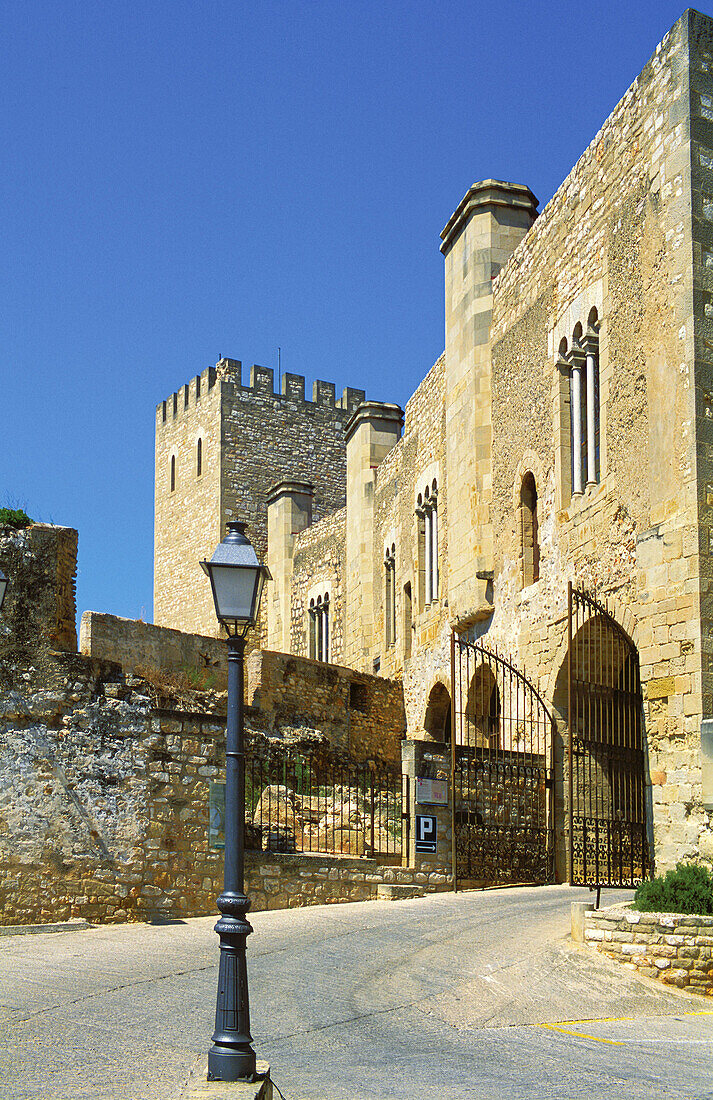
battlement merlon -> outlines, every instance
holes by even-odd
[[[474,212],[491,212],[499,222],[504,218],[526,228],[530,227],[537,217],[537,208],[539,201],[531,190],[526,185],[490,179],[473,184],[458,205],[440,235],[442,242],[440,249],[445,255]]]
[[[335,383],[317,380],[313,383],[312,400],[305,398],[305,376],[288,372],[282,375],[280,393],[275,392],[274,381],[274,369],[253,364],[250,369],[249,381],[244,384],[242,378],[242,361],[221,356],[214,367],[208,368],[156,406],[158,424],[164,423],[178,417],[184,410],[210,392],[219,380],[232,384],[237,390],[248,391],[312,408],[318,407],[335,409],[347,414],[348,419],[365,399],[365,390],[346,386],[340,398],[336,398]]]

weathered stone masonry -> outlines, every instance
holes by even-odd
[[[124,620],[101,622],[92,637],[93,655],[76,654],[73,590],[77,537],[73,530],[36,525],[24,531],[0,532],[0,566],[11,579],[3,614],[0,654],[0,924],[49,923],[76,916],[97,921],[161,919],[214,912],[223,872],[223,852],[208,846],[209,783],[225,776],[225,693],[198,691],[156,668],[148,681],[97,654],[119,650],[131,656],[152,646],[160,654],[174,651],[174,632],[138,624],[135,638]],[[251,754],[288,741],[311,746],[326,739],[354,760],[400,760],[400,739],[405,725],[400,685],[300,658],[261,652],[248,659],[246,727]],[[417,883],[430,890],[441,887],[417,866],[412,869],[329,855],[289,855],[248,852],[246,881],[254,909],[375,898],[379,883]],[[181,636],[189,654],[207,640]]]

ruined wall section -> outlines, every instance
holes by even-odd
[[[290,728],[304,735],[310,731],[328,739],[330,744],[347,753],[351,759],[362,763],[369,760],[383,762],[401,768],[401,744],[406,728],[402,688],[399,682],[379,676],[372,676],[339,666],[285,654],[261,650],[250,655],[247,664],[247,703],[260,712],[260,719],[271,729],[279,729],[284,737]]]
[[[493,509],[497,552],[494,620],[484,641],[497,644],[527,667],[546,698],[564,718],[563,669],[566,656],[567,579],[572,579],[612,601],[616,617],[638,645],[646,708],[646,733],[651,773],[656,856],[660,867],[697,854],[711,823],[701,803],[700,738],[701,701],[695,436],[693,428],[693,311],[688,36],[701,17],[688,11],[672,29],[539,218],[495,282],[493,327]],[[576,320],[585,322],[591,305],[598,309],[601,425],[601,480],[578,499],[568,493],[568,411],[556,362],[560,336],[571,337]],[[523,590],[517,517],[520,483],[528,470],[536,476],[541,557],[539,581]]]
[[[2,658],[33,659],[43,666],[54,651],[77,652],[75,593],[78,535],[75,529],[40,523],[22,529],[0,528],[0,567],[9,581],[0,621],[0,642]]]
[[[339,664],[344,658],[344,634],[346,599],[345,557],[346,553],[346,508],[342,508],[296,535],[293,562],[291,613],[291,654],[308,657],[309,602],[312,595],[329,593],[330,605],[329,615],[330,629],[329,655],[331,663]]]

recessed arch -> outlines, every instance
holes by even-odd
[[[500,745],[501,737],[500,721],[501,713],[501,700],[499,688],[492,667],[482,662],[476,669],[469,683],[465,714],[464,744],[477,748],[497,749]]]
[[[522,587],[528,587],[539,580],[540,570],[539,528],[538,519],[538,496],[535,478],[532,471],[527,471],[522,478],[520,490],[519,513],[521,569]]]
[[[423,727],[434,741],[449,742],[451,734],[451,698],[449,690],[440,680],[433,687],[429,695],[424,718]]]

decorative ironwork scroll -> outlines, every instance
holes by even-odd
[[[554,800],[552,796],[553,717],[536,690],[521,671],[496,652],[452,634],[452,798],[455,879],[486,884],[549,882],[553,877]]]
[[[647,876],[651,865],[646,825],[642,698],[637,648],[606,607],[584,590],[574,589],[570,581],[568,604],[568,722],[569,856],[571,884],[594,886],[634,886]]]

